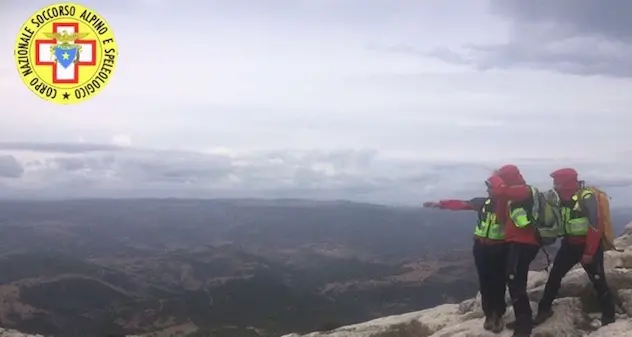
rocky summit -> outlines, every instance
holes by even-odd
[[[35,334],[26,334],[18,331],[0,328],[0,337],[46,337],[46,336],[38,334],[34,335]],[[131,335],[127,336],[124,337],[142,337],[140,336],[134,336]]]
[[[10,330],[2,329],[0,327],[0,337],[45,337],[41,335],[37,335],[25,334],[14,330]]]
[[[532,337],[615,337],[632,336],[632,223],[626,226],[625,231],[615,242],[618,250],[606,252],[604,263],[609,284],[617,302],[617,322],[601,328],[599,319],[600,315],[595,292],[588,277],[579,264],[567,274],[563,280],[561,289],[553,307],[554,316],[534,330]],[[422,311],[382,318],[325,332],[316,332],[305,335],[291,334],[282,337],[495,337],[510,337],[513,332],[507,329],[500,334],[496,334],[483,330],[483,313],[480,306],[480,294],[475,298],[469,299],[457,304],[446,304]],[[548,274],[544,271],[530,271],[528,290],[534,312],[541,297]],[[513,310],[509,307],[504,318],[506,322],[513,320]]]

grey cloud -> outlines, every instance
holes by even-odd
[[[83,143],[79,142],[75,143],[71,143],[53,142],[49,143],[31,142],[0,142],[0,150],[17,150],[41,152],[64,153],[81,153],[99,151],[123,151],[125,148],[119,146],[107,144]]]
[[[23,166],[18,162],[14,156],[8,155],[0,156],[0,177],[9,178],[20,178],[24,172]]]
[[[343,173],[334,171],[356,170],[367,168],[375,155],[373,151],[337,151],[327,152],[315,151],[293,152],[268,152],[232,158],[227,156],[181,151],[159,151],[130,149],[129,151],[71,156],[61,156],[42,161],[35,170],[39,174],[79,175],[91,177],[98,181],[114,179],[132,184],[157,184],[162,185],[195,184],[194,188],[204,188],[225,185],[236,189],[245,188],[255,190],[264,190],[273,187],[283,189],[284,186],[318,189],[351,186],[358,183],[353,173]],[[366,185],[367,181],[360,179]]]
[[[579,35],[596,36],[632,42],[632,23],[630,19],[632,12],[632,2],[625,0],[600,1],[596,0],[535,0],[531,1],[513,0],[491,0],[492,9],[499,14],[522,23],[553,23],[561,30],[565,31],[570,35]]]
[[[386,203],[418,203],[426,186],[425,174],[436,182],[437,172],[448,168],[425,163],[405,164],[383,159],[373,150],[303,151],[272,151],[229,156],[181,151],[162,151],[129,149],[122,151],[64,154],[30,163],[23,178],[23,183],[36,187],[30,196],[43,197],[93,197],[97,196],[138,197],[290,197],[340,199]],[[26,193],[21,183],[14,183],[10,195],[14,196]],[[453,171],[453,178],[467,176],[458,171],[458,165]]]
[[[429,55],[434,56],[447,62],[472,65],[481,70],[498,69],[505,69],[517,67],[558,71],[564,73],[580,75],[605,75],[615,77],[632,77],[632,46],[626,45],[615,45],[611,42],[578,37],[565,40],[560,40],[547,43],[542,41],[538,42],[515,40],[506,44],[488,45],[476,45],[464,46],[464,50],[461,54],[446,50],[433,50]],[[610,48],[603,49],[596,46],[605,44],[612,44]]]
[[[125,151],[114,151],[60,154],[37,161],[31,161],[23,168],[12,156],[0,157],[0,174],[18,176],[22,170],[21,179],[4,179],[0,197],[39,197],[64,198],[87,197],[192,197],[215,198],[235,197],[341,199],[389,204],[418,205],[421,201],[442,198],[472,197],[484,192],[482,181],[497,167],[505,163],[432,162],[399,160],[383,158],[374,150],[300,151],[273,151],[225,155],[180,151],[162,151],[130,148]],[[623,172],[608,173],[612,166],[576,165],[588,181],[594,181],[605,187],[616,188],[617,193],[629,196],[632,177]],[[542,188],[550,188],[548,173],[553,169],[574,164],[572,162],[536,161],[518,163],[528,181]],[[4,167],[13,167],[11,171]]]
[[[600,187],[601,188],[613,188],[628,187],[632,187],[632,177],[610,178],[601,178],[597,177],[594,181],[595,185]]]
[[[166,182],[190,182],[224,177],[233,170],[229,158],[176,151],[129,150],[130,153],[110,153],[91,155],[50,158],[42,163],[42,168],[76,174],[81,172],[93,177],[111,176],[126,181],[137,183]]]
[[[492,9],[497,14],[509,19],[512,24],[512,33],[509,42],[489,45],[464,45],[460,51],[441,48],[425,52],[426,56],[437,58],[450,63],[470,65],[482,70],[517,67],[552,70],[560,72],[581,75],[602,75],[628,78],[632,77],[632,20],[632,2],[623,0],[608,1],[586,0],[538,0],[532,1],[510,0],[491,0]]]

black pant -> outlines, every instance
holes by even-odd
[[[507,271],[507,282],[512,302],[515,315],[515,325],[514,332],[530,334],[533,328],[533,321],[532,312],[529,299],[527,293],[527,280],[530,263],[535,259],[539,250],[540,246],[518,243],[508,243]]]
[[[488,244],[482,243],[478,240],[474,240],[473,253],[479,280],[479,288],[481,295],[482,308],[486,317],[490,317],[495,314],[499,316],[504,315],[506,309],[505,294],[506,285],[505,280],[506,256],[507,251],[505,243],[495,244]]]
[[[584,249],[584,244],[571,244],[563,239],[560,249],[557,253],[549,277],[547,281],[542,299],[540,300],[538,308],[539,312],[543,312],[551,310],[552,303],[558,293],[561,283],[562,278],[569,272],[571,268],[581,261]],[[615,308],[614,301],[607,284],[603,265],[604,255],[602,248],[600,246],[595,255],[591,264],[583,265],[583,267],[592,282],[597,293],[602,312],[602,320],[613,320],[615,315]]]

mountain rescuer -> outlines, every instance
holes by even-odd
[[[534,221],[534,201],[537,196],[537,190],[527,185],[518,168],[514,165],[505,165],[495,172],[489,180],[490,190],[490,195],[497,203],[500,224],[505,224],[505,240],[507,244],[507,262],[506,271],[507,283],[515,314],[514,331],[513,337],[527,337],[531,336],[533,325],[532,311],[527,293],[527,280],[530,263],[535,259],[540,248],[540,242],[537,230],[533,225]]]
[[[602,312],[601,325],[606,325],[615,321],[615,304],[607,284],[604,269],[604,248],[601,241],[602,235],[599,224],[598,199],[594,191],[583,187],[583,183],[578,180],[578,174],[573,168],[564,168],[549,174],[553,179],[554,189],[559,195],[563,226],[561,247],[557,253],[546,284],[543,296],[538,305],[538,314],[534,320],[534,324],[541,324],[553,315],[551,307],[560,287],[562,278],[568,273],[573,266],[580,262],[592,282],[597,293]]]
[[[502,318],[506,311],[505,292],[506,285],[505,280],[506,255],[505,232],[505,225],[499,221],[497,202],[493,198],[489,197],[479,197],[468,200],[442,200],[438,202],[424,202],[424,207],[436,208],[450,210],[472,210],[478,212],[478,220],[474,232],[473,254],[479,281],[479,288],[481,295],[482,308],[485,315],[484,329],[498,333],[504,329],[504,324]]]

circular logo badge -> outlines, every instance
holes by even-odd
[[[82,102],[98,94],[107,84],[114,72],[118,50],[112,30],[103,17],[94,11],[75,3],[61,3],[48,6],[37,11],[25,23],[21,29],[17,38],[14,52],[17,69],[24,83],[33,93],[46,100],[61,104],[72,104]]]

